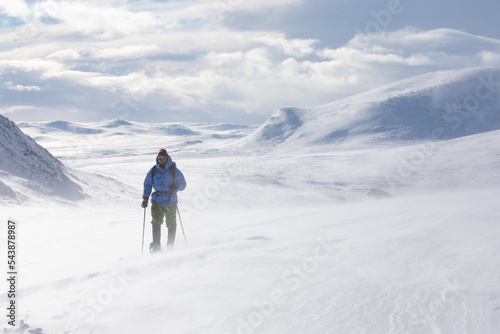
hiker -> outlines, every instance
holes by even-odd
[[[164,216],[168,232],[167,248],[172,248],[175,243],[176,228],[177,192],[185,189],[186,183],[184,176],[176,166],[165,149],[160,149],[156,159],[156,165],[148,172],[144,182],[143,201],[141,206],[145,209],[148,205],[149,197],[153,187],[155,191],[152,193],[151,204],[152,228],[153,242],[150,247],[151,251],[161,250],[161,227]]]

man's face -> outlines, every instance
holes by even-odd
[[[158,161],[161,167],[163,167],[165,164],[167,160],[167,157],[163,156],[158,156]]]

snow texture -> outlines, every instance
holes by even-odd
[[[500,235],[500,149],[498,68],[432,73],[312,109],[285,108],[259,127],[224,124],[181,123],[150,124],[116,120],[96,123],[22,122],[19,127],[52,153],[40,147],[15,125],[2,116],[1,219],[18,221],[19,273],[17,327],[0,325],[4,333],[205,333],[223,334],[280,333],[468,333],[497,334],[500,327],[500,260],[498,256]],[[179,210],[189,248],[179,227],[175,250],[151,256],[146,250],[151,240],[150,213],[140,208],[142,183],[160,148],[166,148],[188,181],[187,189],[179,194]],[[2,279],[0,304],[7,302],[6,282]],[[469,113],[464,106],[475,97],[479,103]],[[22,185],[37,183],[37,191],[20,191]],[[145,225],[144,253],[141,257],[143,224]],[[457,103],[464,107],[447,112]],[[7,240],[1,232],[3,249]],[[66,200],[54,201],[54,194]]]

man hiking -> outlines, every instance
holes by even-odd
[[[164,217],[168,232],[167,248],[172,248],[175,242],[176,228],[177,191],[181,191],[185,189],[186,183],[184,176],[176,166],[165,149],[160,149],[156,159],[156,165],[148,172],[144,182],[143,201],[141,206],[145,209],[148,205],[149,197],[153,187],[155,191],[152,193],[151,202],[152,230],[153,240],[150,247],[151,252],[161,250],[161,227]]]

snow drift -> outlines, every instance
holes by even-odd
[[[414,77],[322,106],[308,109],[286,108],[279,110],[266,122],[253,133],[239,143],[242,144],[275,146],[280,145],[305,145],[332,144],[351,141],[376,142],[419,140],[438,140],[455,138],[500,129],[500,68],[481,68],[474,69],[434,72]]]

